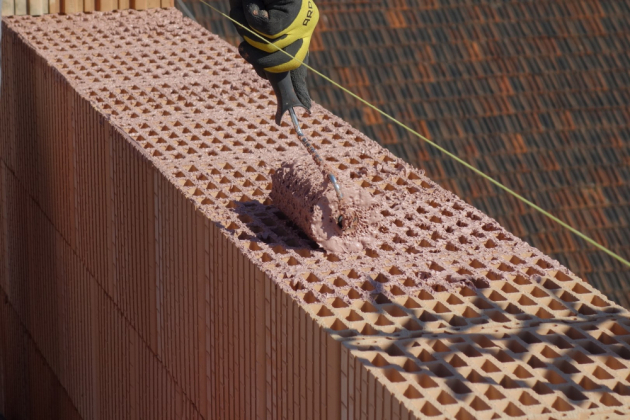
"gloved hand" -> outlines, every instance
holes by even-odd
[[[306,83],[307,69],[300,62],[308,63],[308,50],[311,38],[319,19],[319,11],[312,0],[230,0],[230,16],[238,22],[272,42],[296,59],[292,59],[271,45],[239,26],[235,25],[238,32],[245,40],[239,47],[239,52],[254,68],[261,77],[266,78],[265,72],[278,73],[290,71],[292,83],[298,99],[309,110],[311,106],[311,101]]]

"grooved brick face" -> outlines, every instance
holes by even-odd
[[[371,410],[386,410],[399,401],[413,416],[458,419],[535,415],[551,418],[569,412],[599,415],[626,409],[630,403],[630,322],[625,311],[558,263],[503,229],[498,223],[443,188],[316,103],[310,115],[300,115],[304,132],[330,166],[386,204],[378,229],[380,233],[374,247],[357,254],[340,256],[323,252],[274,207],[269,197],[272,175],[289,153],[306,153],[286,122],[280,128],[274,124],[275,98],[269,86],[240,59],[237,50],[171,9],[5,19],[7,26],[18,33],[118,130],[145,160],[149,161],[247,257],[331,336],[344,342],[342,387],[361,390],[343,406],[349,416],[359,416]],[[400,16],[387,17],[398,23]]]

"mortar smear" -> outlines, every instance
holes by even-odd
[[[337,176],[340,187],[347,203],[347,207],[358,216],[357,226],[351,232],[342,232],[335,219],[339,216],[338,207],[339,203],[332,184],[309,155],[303,155],[282,163],[281,167],[272,175],[272,190],[270,196],[276,206],[312,239],[328,252],[339,253],[347,253],[358,252],[370,247],[376,241],[378,217],[376,201],[369,192],[356,186],[351,179],[343,174]]]

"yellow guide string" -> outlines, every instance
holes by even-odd
[[[450,152],[422,135],[395,118],[370,103],[317,70],[306,64],[301,63],[308,69],[322,78],[380,114],[419,138],[485,179],[508,193],[571,232],[585,241],[619,261],[630,268],[630,262],[569,225],[540,207],[501,183]],[[199,0],[200,3],[204,4],[221,15],[265,42],[275,46],[274,44],[248,28],[203,0]],[[292,59],[296,59],[292,55],[279,48],[277,49]]]

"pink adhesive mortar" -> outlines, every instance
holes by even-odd
[[[338,200],[332,184],[310,157],[295,153],[286,156],[287,160],[272,176],[272,190],[270,194],[273,203],[311,238],[329,252],[338,253],[359,252],[373,245],[378,237],[378,223],[381,216],[377,204],[369,192],[357,187],[349,177],[339,177],[338,181],[347,206],[357,218],[356,226],[349,232],[343,232],[337,223],[336,216],[340,214]]]

